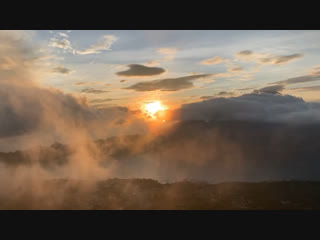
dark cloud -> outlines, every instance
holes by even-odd
[[[165,69],[157,67],[149,67],[137,64],[131,64],[127,66],[129,67],[129,69],[125,71],[117,72],[116,74],[119,76],[125,76],[129,77],[140,76],[152,76],[161,74],[165,72]]]
[[[245,51],[241,51],[237,53],[237,55],[241,55],[246,56],[251,55],[253,52],[249,50],[243,50]]]
[[[121,83],[127,82],[127,80],[120,80],[120,84]]]
[[[203,96],[200,98],[206,100],[219,97],[231,97],[237,95],[233,92],[230,92],[222,91],[212,96]]]
[[[52,71],[56,73],[66,74],[67,75],[73,72],[69,69],[63,66],[58,66],[52,69]]]
[[[126,89],[131,89],[137,91],[153,91],[157,90],[166,91],[177,91],[183,89],[191,88],[194,86],[192,82],[192,80],[194,80],[204,78],[211,76],[213,75],[211,74],[197,74],[199,75],[194,75],[177,78],[170,78],[157,80],[142,82],[140,82],[129,87],[125,88]]]
[[[87,88],[85,89],[84,89],[80,92],[89,93],[96,94],[100,94],[105,93],[110,91],[95,89],[91,88]]]
[[[86,85],[91,83],[88,82],[78,82],[73,85]]]
[[[201,96],[200,99],[202,99],[206,100],[214,98],[214,96]]]
[[[275,82],[271,84],[282,84],[287,85],[303,83],[307,82],[311,82],[320,80],[320,76],[318,75],[307,75],[298,77],[292,78],[290,78],[286,80]]]
[[[229,72],[239,72],[243,70],[243,68],[239,66],[235,67],[233,67],[228,69]]]
[[[303,87],[299,88],[292,88],[289,90],[302,91],[320,91],[320,86],[318,85],[316,86]]]
[[[237,53],[235,55],[244,60],[257,62],[261,64],[267,64],[282,65],[292,61],[303,57],[305,55],[303,54],[298,53],[287,55],[281,55],[277,56],[269,54],[265,54],[255,53],[251,51],[247,50],[242,51]]]
[[[288,95],[283,95],[264,93],[259,94],[257,93],[253,93],[247,94],[238,97],[224,98],[216,98],[205,101],[183,105],[176,113],[178,117],[176,118],[184,120],[227,121],[235,120],[238,121],[274,122],[295,123],[309,123],[318,122],[320,119],[320,103],[314,103],[304,102],[303,99]]]
[[[280,65],[285,64],[289,62],[303,57],[305,55],[301,54],[290,54],[292,55],[279,56],[263,58],[260,59],[261,64],[262,63],[271,63],[276,65]]]
[[[254,90],[255,93],[263,93],[278,94],[282,91],[283,91],[285,87],[283,85],[279,84],[280,85],[274,85],[265,87],[260,89]]]

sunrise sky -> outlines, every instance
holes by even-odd
[[[177,121],[202,120],[209,121],[223,121],[230,120],[295,123],[310,123],[319,121],[320,59],[320,31],[185,31],[181,30],[173,31],[104,31],[42,30],[40,31],[0,31],[0,149],[6,151],[55,142],[68,142],[75,139],[74,134],[81,135],[81,139],[100,139],[115,135],[144,134],[162,132],[161,128],[173,124]]]
[[[185,31],[181,30],[159,31],[106,31],[42,30],[23,32],[32,43],[34,48],[38,48],[42,55],[38,68],[42,74],[39,84],[60,89],[67,93],[87,97],[89,104],[97,107],[116,106],[125,106],[134,109],[139,109],[142,104],[160,100],[164,104],[173,108],[189,102],[195,102],[216,97],[232,97],[255,91],[276,91],[295,96],[301,97],[306,101],[319,101],[320,79],[320,31],[314,31],[220,31]]]
[[[0,174],[11,182],[11,173],[1,166],[18,163],[38,163],[42,158],[46,163],[55,164],[49,172],[36,164],[37,170],[33,173],[36,177],[45,170],[44,177],[85,179],[113,177],[131,178],[142,177],[164,180],[203,179],[212,181],[290,179],[319,179],[319,143],[314,139],[319,139],[320,107],[320,31],[149,31],[82,31],[66,30],[8,31],[0,30]],[[27,167],[23,173],[17,173],[19,181],[24,182],[20,175],[29,176],[30,171]],[[66,165],[60,165],[63,158]],[[21,159],[26,153],[27,159]]]

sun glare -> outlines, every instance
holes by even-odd
[[[158,112],[161,111],[165,110],[165,108],[161,103],[160,101],[156,101],[154,102],[150,102],[152,103],[145,104],[144,109],[145,114],[149,117],[153,118],[154,119],[158,118],[157,117]]]

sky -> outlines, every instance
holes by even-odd
[[[43,30],[39,31],[23,31],[35,48],[39,48],[48,57],[43,57],[41,68],[42,72],[41,85],[60,89],[64,92],[86,97],[91,105],[96,107],[115,106],[123,106],[138,110],[143,103],[160,100],[165,104],[174,108],[186,103],[195,102],[220,96],[228,97],[235,96],[276,85],[281,82],[281,92],[302,98],[306,101],[319,101],[320,78],[316,75],[320,65],[320,31],[294,31],[216,30],[167,30],[140,30],[100,31],[90,30],[86,31],[74,30]],[[284,81],[288,79],[307,76],[308,80],[299,80],[292,84]],[[310,75],[315,77],[310,80]]]
[[[269,172],[289,177],[318,177],[318,146],[320,115],[320,31],[100,31],[44,30],[40,31],[0,31],[0,152],[13,152],[23,150],[36,164],[47,148],[53,159],[60,159],[61,152],[58,143],[68,145],[68,163],[59,170],[54,168],[50,175],[57,177],[85,178],[113,176],[134,177],[139,176],[154,177],[158,179],[215,176],[211,171],[220,172],[226,165],[229,172],[220,177],[234,176],[234,169],[239,170],[238,176],[257,179],[255,168],[248,169],[249,173],[244,173],[244,167],[250,168],[258,160],[262,177],[270,178]],[[126,157],[106,140],[110,138],[117,139],[119,146],[132,150],[125,162],[119,162],[117,158]],[[0,173],[10,182],[11,176],[0,163]],[[270,171],[264,171],[264,164],[270,163],[270,159],[275,162]],[[277,169],[282,161],[295,169],[286,173],[287,165]],[[47,171],[36,165],[35,177]],[[303,171],[299,164],[304,161],[308,163]],[[144,136],[130,141],[132,135]],[[29,174],[31,169],[27,168],[25,173]],[[105,155],[105,150],[112,151]]]
[[[266,121],[288,123],[312,123],[320,120],[320,106],[320,31],[197,31],[172,30],[168,31],[117,31],[31,30],[29,31],[0,31],[0,151],[10,151],[42,144],[46,145],[56,142],[69,142],[75,139],[101,139],[113,136],[136,134],[161,133],[165,127],[173,125],[176,121],[206,120]]]

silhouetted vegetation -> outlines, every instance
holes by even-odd
[[[90,190],[84,190],[84,186],[85,182],[81,181],[67,180],[54,180],[45,182],[44,185],[48,191],[54,194],[49,197],[43,194],[41,199],[33,195],[32,189],[23,189],[21,195],[16,198],[11,196],[7,199],[0,199],[0,209],[114,209],[123,210],[127,209],[131,210],[138,209],[144,210],[151,209],[206,210],[250,210],[293,209],[320,209],[320,182],[296,181],[268,182],[253,183],[235,182],[215,184],[211,184],[203,182],[194,182],[188,181],[162,184],[154,180],[148,179],[111,179],[104,181],[99,181],[90,186]]]

